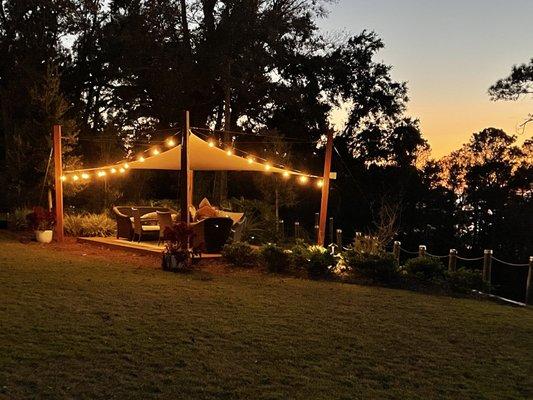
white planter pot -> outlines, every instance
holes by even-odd
[[[41,231],[36,230],[35,233],[35,235],[37,242],[42,243],[49,243],[52,241],[53,235],[53,230],[49,230]]]

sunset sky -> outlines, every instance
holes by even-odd
[[[457,148],[469,138],[473,132],[492,126],[504,129],[508,133],[517,134],[517,126],[529,112],[533,112],[533,100],[530,98],[515,102],[490,102],[486,89],[498,79],[508,75],[513,64],[525,63],[533,57],[533,28],[530,21],[533,11],[533,0],[340,0],[329,6],[330,15],[319,24],[326,34],[336,34],[340,32],[357,33],[364,29],[376,31],[385,42],[385,48],[377,57],[394,67],[392,73],[394,79],[408,82],[410,98],[409,115],[420,119],[422,131],[432,148],[432,156],[439,157]],[[519,135],[520,142],[533,134],[533,126],[524,134]]]

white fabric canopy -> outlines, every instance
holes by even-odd
[[[218,170],[237,171],[267,171],[265,162],[254,160],[251,164],[248,159],[234,154],[228,155],[225,150],[215,146],[211,147],[208,143],[191,132],[189,139],[189,147],[190,169],[198,171],[214,171]],[[181,170],[181,145],[178,145],[155,156],[146,157],[144,161],[132,161],[128,163],[131,169],[148,169],[171,170]],[[269,172],[282,173],[286,171],[294,175],[310,175],[288,169],[271,166],[268,170]]]

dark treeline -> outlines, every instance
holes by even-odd
[[[392,80],[389,66],[375,60],[383,44],[375,33],[366,31],[350,36],[325,37],[318,31],[316,20],[327,17],[327,1],[305,0],[209,0],[145,1],[9,0],[0,2],[0,157],[2,201],[9,209],[43,202],[41,187],[52,183],[45,173],[51,145],[51,125],[60,123],[66,136],[64,154],[67,167],[96,166],[119,159],[142,148],[140,143],[165,138],[161,130],[180,127],[183,109],[190,110],[192,126],[248,133],[252,135],[220,134],[220,141],[269,156],[273,161],[318,174],[322,169],[323,151],[315,145],[330,128],[329,113],[341,105],[347,109],[346,126],[335,135],[334,169],[339,177],[333,184],[330,213],[348,237],[356,231],[371,232],[386,241],[395,238],[411,249],[422,243],[441,255],[455,247],[463,254],[479,254],[485,248],[493,248],[500,256],[517,261],[533,254],[531,194],[533,141],[518,146],[516,137],[491,127],[475,134],[463,147],[437,162],[429,158],[430,148],[420,132],[418,121],[404,114],[408,100],[406,84]],[[257,198],[277,208],[287,223],[299,219],[311,228],[314,213],[318,210],[319,191],[281,182],[274,177],[232,173],[197,173],[195,185],[198,196],[206,195],[220,203],[231,197]],[[177,197],[176,174],[132,171],[126,179],[67,189],[67,205],[81,209],[101,210],[115,203]]]

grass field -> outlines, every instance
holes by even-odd
[[[61,247],[19,243],[14,236],[0,232],[0,398],[151,399],[514,399],[531,398],[533,362],[533,313],[530,309],[509,307],[488,302],[423,295],[406,291],[270,276],[256,272],[230,271],[217,267],[186,275],[167,273],[157,269],[157,260],[99,250],[72,243]]]

